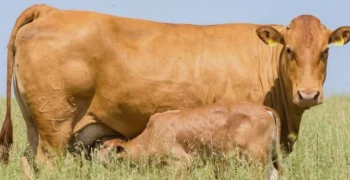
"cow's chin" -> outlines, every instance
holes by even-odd
[[[316,99],[308,100],[304,100],[300,99],[299,95],[297,94],[293,96],[293,103],[299,107],[307,109],[311,109],[310,108],[323,103],[322,98],[320,97]]]

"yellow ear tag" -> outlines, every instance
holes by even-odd
[[[277,42],[270,38],[269,38],[267,42],[270,47],[272,47],[277,46]]]
[[[335,41],[334,42],[334,46],[340,46],[344,45],[344,38],[343,37],[339,37],[341,38]]]

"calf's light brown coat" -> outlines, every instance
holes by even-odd
[[[281,156],[279,147],[280,129],[280,120],[278,114],[272,109],[265,106],[258,105],[247,102],[233,102],[231,103],[218,103],[185,110],[172,110],[156,114],[151,117],[144,131],[138,136],[130,141],[124,142],[120,140],[111,140],[105,142],[100,154],[103,159],[108,162],[108,157],[107,152],[111,150],[118,153],[119,157],[129,157],[134,160],[139,161],[146,158],[155,157],[162,159],[171,156],[180,157],[180,161],[187,163],[191,162],[195,156],[203,156],[212,157],[225,155],[226,156],[236,157],[240,160],[249,159],[257,161],[265,165],[269,157],[275,162],[275,167],[280,168],[281,164]]]

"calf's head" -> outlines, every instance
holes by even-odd
[[[107,165],[110,164],[110,159],[114,156],[109,156],[111,155],[115,155],[116,152],[116,156],[117,160],[121,160],[122,161],[126,156],[127,155],[125,147],[125,143],[123,140],[117,139],[111,139],[113,140],[106,141],[102,147],[99,152],[99,157],[102,162]]]
[[[309,108],[318,104],[322,103],[323,97],[323,86],[326,76],[326,71],[328,55],[328,46],[331,42],[335,45],[342,45],[347,43],[350,39],[350,26],[346,26],[340,27],[334,31],[330,31],[327,27],[322,24],[318,18],[310,15],[301,15],[292,20],[290,24],[283,29],[278,30],[271,26],[262,26],[257,29],[256,32],[259,38],[269,46],[275,46],[278,44],[284,45],[280,55],[279,72],[288,97],[293,103],[301,107]]]

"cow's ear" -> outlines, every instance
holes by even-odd
[[[330,35],[329,39],[329,43],[334,43],[335,46],[340,46],[344,45],[349,42],[350,38],[350,26],[342,26],[333,31]]]
[[[277,45],[279,43],[283,45],[284,45],[284,39],[281,33],[276,30],[275,28],[268,26],[262,26],[256,29],[256,33],[261,40],[266,44],[272,47]]]

